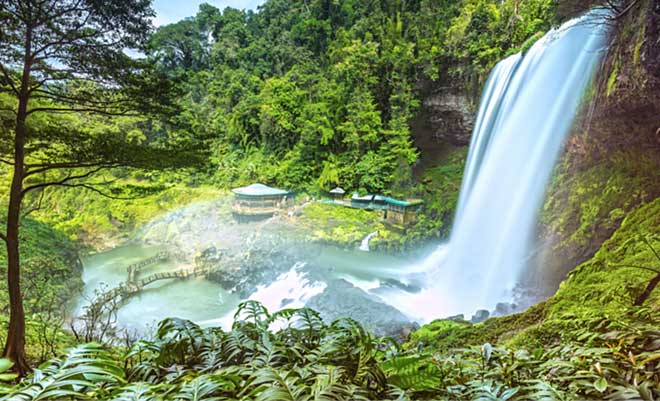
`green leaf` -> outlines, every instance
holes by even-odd
[[[6,372],[7,371],[13,366],[13,362],[10,360],[6,358],[1,358],[0,361],[0,373]]]
[[[15,380],[18,376],[17,374],[9,373],[5,374],[0,374],[0,382],[6,382]]]
[[[594,382],[594,386],[596,390],[602,393],[606,390],[608,385],[607,380],[603,377],[600,378]]]

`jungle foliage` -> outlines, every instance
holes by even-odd
[[[577,341],[545,348],[512,350],[486,344],[441,355],[419,350],[416,346],[402,347],[387,338],[374,338],[357,323],[349,319],[341,319],[326,325],[315,311],[308,309],[288,309],[270,314],[260,303],[249,301],[240,305],[231,331],[226,332],[218,328],[202,328],[187,320],[167,319],[160,323],[154,339],[138,341],[126,349],[110,349],[98,344],[79,345],[35,370],[34,374],[15,387],[7,384],[0,387],[7,395],[3,400],[162,400],[387,400],[589,400],[618,399],[652,400],[660,396],[660,332],[657,328],[641,325],[612,331],[607,322],[585,329]],[[0,369],[7,370],[6,361],[0,361]],[[0,381],[13,378],[0,374]]]
[[[196,16],[160,28],[152,38],[149,54],[159,58],[161,68],[172,76],[182,77],[187,87],[183,113],[177,118],[190,121],[196,133],[212,139],[214,172],[211,181],[224,187],[247,184],[256,181],[315,192],[341,185],[344,189],[404,194],[419,190],[412,184],[411,167],[419,157],[412,140],[409,123],[420,105],[419,83],[429,81],[476,93],[491,67],[507,52],[515,51],[530,37],[549,28],[554,21],[555,2],[548,0],[461,0],[311,1],[269,0],[255,12],[227,8],[221,11],[209,5],[202,5]]]

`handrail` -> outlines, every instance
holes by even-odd
[[[101,294],[88,306],[89,310],[97,309],[97,307],[114,299],[120,297],[119,302],[123,302],[129,297],[134,295],[144,289],[144,287],[157,281],[169,279],[185,279],[190,277],[205,276],[215,269],[207,268],[200,269],[196,267],[192,269],[156,273],[141,279],[137,281],[137,274],[139,270],[147,266],[169,258],[171,253],[164,251],[154,256],[131,265],[127,268],[128,274],[127,280],[116,287]]]

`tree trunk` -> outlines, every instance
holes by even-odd
[[[30,94],[31,52],[32,28],[26,27],[26,48],[20,90],[18,94],[18,103],[14,142],[14,167],[9,199],[6,239],[7,255],[7,277],[10,307],[10,314],[9,327],[3,355],[14,362],[14,370],[22,377],[31,370],[26,358],[25,347],[25,315],[21,290],[20,269],[19,235],[21,206],[23,195],[23,181],[25,177],[25,145],[27,133],[26,124]]]
[[[20,222],[20,209],[23,174],[23,162],[15,164],[14,175],[11,188],[7,222],[7,233],[6,237],[8,265],[7,275],[10,306],[10,317],[8,333],[3,355],[14,362],[14,369],[21,377],[30,370],[25,353],[25,315],[23,306],[20,282],[19,226]]]
[[[25,127],[25,112],[21,113],[19,105],[19,115],[16,122],[15,139],[14,172],[11,186],[7,220],[7,230],[6,237],[8,268],[7,273],[10,308],[10,317],[8,333],[3,355],[14,362],[14,369],[21,377],[30,370],[25,353],[25,315],[23,306],[20,282],[20,263],[19,240],[20,214],[24,174],[24,149],[26,132]]]
[[[650,296],[652,292],[659,283],[660,285],[660,273],[658,273],[648,284],[644,291],[636,298],[634,305],[637,306],[642,306],[644,303]]]

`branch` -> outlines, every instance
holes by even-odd
[[[6,244],[8,241],[7,236],[3,233],[0,232],[0,239],[4,241]]]
[[[128,102],[124,99],[110,99],[106,100],[93,98],[94,96],[98,96],[98,94],[88,93],[84,93],[77,96],[70,96],[53,92],[35,87],[33,87],[33,98],[40,98],[54,100],[60,102],[65,102],[76,103],[86,105],[97,106],[95,107],[103,106],[107,107],[120,105]]]
[[[627,267],[640,269],[650,271],[657,274],[660,274],[660,270],[658,270],[644,266],[638,265],[622,264],[624,265],[610,265],[613,267],[618,268]]]
[[[0,69],[2,72],[7,82],[13,91],[18,97],[19,93],[13,82],[13,81],[9,75],[8,71],[5,69],[4,65],[0,63]]]
[[[93,162],[64,162],[62,163],[56,163],[40,164],[26,165],[27,169],[34,168],[38,168],[35,170],[29,171],[25,173],[25,177],[41,173],[52,170],[59,169],[84,168],[100,167],[105,168],[112,168],[121,166],[122,164],[117,162],[113,163]]]
[[[15,115],[17,115],[17,113],[13,108],[1,107],[0,106],[0,111],[3,111],[10,112]]]
[[[96,108],[55,108],[42,107],[38,108],[35,108],[28,111],[27,115],[38,112],[61,113],[85,113],[85,112],[104,115],[109,116],[139,116],[140,114],[136,112],[124,111],[119,111],[115,112]]]
[[[103,166],[89,171],[84,174],[81,174],[76,176],[70,175],[63,179],[59,181],[47,182],[36,184],[29,186],[23,189],[20,196],[24,196],[28,192],[34,190],[51,186],[59,186],[57,185],[63,186],[70,181],[73,180],[86,178],[96,173],[105,168]]]
[[[30,214],[41,209],[41,208],[45,193],[45,189],[42,189],[40,195],[39,199],[36,205],[32,208],[31,208],[24,212],[22,218],[24,218]]]
[[[104,192],[99,189],[94,187],[93,184],[86,184],[82,183],[76,184],[70,184],[67,183],[63,184],[58,185],[69,188],[83,188],[94,192],[104,197],[115,200],[133,200],[147,197],[146,195],[142,197],[136,196],[125,197],[117,196]]]
[[[104,184],[98,183],[94,184],[84,183],[70,183],[70,181],[80,179],[86,178],[108,167],[104,166],[101,166],[97,168],[89,171],[87,173],[74,176],[70,175],[60,181],[46,182],[32,185],[24,188],[21,194],[23,196],[30,191],[53,186],[60,186],[70,188],[82,188],[87,189],[109,199],[122,200],[131,200],[138,199],[141,197],[137,196],[125,197],[117,196],[104,192],[94,186],[97,185],[107,185],[108,183]]]
[[[616,19],[620,18],[626,14],[630,9],[635,6],[638,1],[639,0],[633,0],[627,7],[619,12],[619,11],[615,9],[618,13],[614,18]]]
[[[657,259],[660,261],[660,255],[651,244],[647,237],[644,237],[643,240],[650,249]]]

